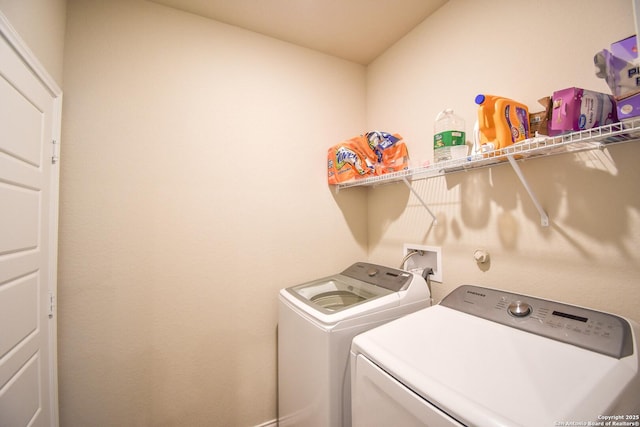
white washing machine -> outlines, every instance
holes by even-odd
[[[401,270],[361,262],[355,264],[338,274],[281,290],[279,296],[278,350],[278,426],[334,427],[351,426],[350,399],[349,351],[353,337],[357,334],[412,312],[431,305],[430,291],[424,279],[419,275]]]
[[[440,303],[364,333],[354,339],[351,352],[353,423],[354,427],[397,426],[451,426],[500,427],[529,426],[534,427],[603,425],[640,426],[640,384],[638,348],[639,324],[617,316],[556,302],[475,286],[463,286],[455,290]]]

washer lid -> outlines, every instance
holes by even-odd
[[[359,262],[345,269],[342,273],[288,288],[285,291],[300,301],[325,314],[333,314],[354,306],[407,289],[413,278],[412,274],[405,271],[368,263]],[[396,305],[397,300],[393,300]]]
[[[363,355],[424,399],[466,425],[499,426],[528,426],[559,425],[554,423],[598,420],[599,416],[616,415],[609,412],[640,388],[637,352],[621,359],[491,321],[444,306],[439,305],[413,313],[355,337],[351,352]]]
[[[336,313],[356,305],[394,293],[391,290],[339,274],[311,282],[295,286],[285,289],[285,291],[303,303],[312,306],[314,309],[326,314]]]

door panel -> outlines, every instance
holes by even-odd
[[[39,290],[37,273],[14,281],[0,287],[0,324],[5,325],[13,325],[10,327],[3,328],[3,332],[0,336],[0,358],[5,356],[14,347],[29,338],[30,334],[38,332],[38,306],[37,302],[39,299],[38,292]]]
[[[60,93],[0,12],[0,427],[57,426],[57,388],[55,311],[52,307],[50,295],[55,295],[56,286],[58,177],[57,165],[52,162],[52,140],[59,137]]]
[[[40,111],[18,92],[8,82],[0,80],[0,97],[3,101],[0,105],[0,117],[4,117],[2,129],[0,127],[0,149],[12,155],[17,158],[30,163],[35,166],[39,166],[41,159],[41,136],[40,132],[42,116]]]
[[[40,359],[38,354],[34,354],[16,374],[0,395],[0,412],[2,416],[3,425],[16,426],[22,426],[29,425],[32,419],[40,424],[40,421],[38,416],[41,411],[38,394],[32,392],[39,387],[39,365]]]
[[[0,182],[0,199],[2,202],[2,209],[0,209],[0,250],[0,254],[12,253],[37,248],[38,246],[38,237],[40,230],[40,191],[20,187],[13,185],[8,185]]]

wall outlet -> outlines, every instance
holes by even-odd
[[[420,274],[425,268],[432,268],[433,270],[430,280],[442,283],[442,256],[441,247],[437,247],[406,243],[404,246],[404,257],[415,250],[419,251],[419,253],[413,255],[406,260],[403,266],[404,269],[408,271],[414,271],[419,270]]]

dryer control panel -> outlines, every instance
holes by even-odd
[[[441,301],[440,305],[525,331],[620,359],[633,354],[633,346],[631,328],[626,320],[618,316],[585,308],[523,295],[471,285],[463,285],[453,291]]]

